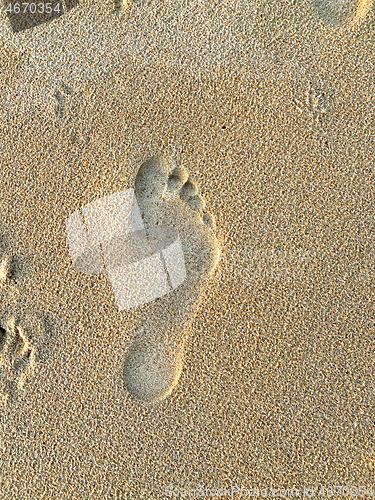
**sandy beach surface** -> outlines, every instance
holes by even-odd
[[[374,384],[375,161],[374,154],[374,14],[371,10],[358,26],[335,27],[321,20],[309,1],[209,2],[179,3],[160,1],[133,5],[114,15],[110,3],[84,3],[56,21],[14,36],[1,20],[0,103],[0,248],[3,265],[0,269],[0,337],[14,317],[28,335],[0,356],[0,500],[92,499],[235,498],[298,498],[309,498],[347,498],[362,486],[362,498],[371,498],[369,487],[375,487]],[[134,186],[140,164],[159,152],[172,155],[197,183],[210,213],[215,217],[221,257],[213,276],[202,285],[201,300],[190,320],[188,343],[181,377],[172,394],[157,403],[143,404],[129,395],[123,380],[124,361],[135,330],[142,320],[179,322],[183,312],[172,298],[156,315],[153,304],[119,312],[106,274],[88,275],[74,270],[67,243],[66,220],[76,210],[94,200]],[[13,370],[19,344],[30,363]]]

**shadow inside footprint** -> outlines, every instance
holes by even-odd
[[[13,373],[17,375],[21,373],[22,372],[26,373],[28,369],[28,365],[32,363],[32,356],[33,350],[29,347],[28,347],[25,353],[21,356],[17,358],[16,359],[12,368]]]
[[[7,334],[5,329],[1,327],[0,328],[0,355],[3,350],[7,340]]]
[[[31,256],[26,256],[14,255],[11,260],[8,271],[8,278],[16,283],[20,279],[30,274],[34,269],[34,258]]]
[[[14,337],[8,348],[8,353],[12,356],[16,357],[17,356],[24,350],[26,343],[25,339],[23,337],[20,332],[16,327],[15,330]]]

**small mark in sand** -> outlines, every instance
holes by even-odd
[[[71,143],[75,143],[83,140],[87,143],[89,139],[82,129],[82,124],[80,124],[80,117],[83,116],[86,124],[87,120],[87,117],[83,110],[86,103],[86,97],[85,92],[81,91],[78,92],[64,84],[62,84],[55,88],[54,96],[57,100],[57,104],[55,108],[55,114],[60,127],[63,132],[63,135],[66,135]],[[66,99],[68,95],[70,98]]]
[[[297,98],[292,99],[300,114],[311,120],[314,129],[317,133],[318,137],[321,141],[324,148],[331,147],[333,146],[332,141],[329,139],[332,120],[331,112],[334,101],[334,95],[331,91],[327,91],[326,84],[321,82],[320,84],[316,81],[314,85],[311,80],[305,92],[305,99],[301,100]]]
[[[65,84],[63,83],[59,85],[54,89],[54,91],[53,96],[57,99],[57,104],[55,108],[55,113],[57,118],[63,118],[65,113],[65,103],[66,95],[70,95],[73,93],[73,89],[72,89]]]
[[[326,95],[324,91],[318,94],[314,88],[312,88],[310,83],[310,87],[306,94],[305,103],[295,98],[294,97],[294,102],[297,108],[300,112],[308,115],[312,117],[315,123],[317,124],[321,116],[327,112],[326,105]]]

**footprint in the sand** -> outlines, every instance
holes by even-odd
[[[43,358],[48,351],[53,329],[53,325],[45,314],[36,312],[20,304],[20,293],[18,285],[19,281],[26,276],[32,267],[32,258],[15,255],[10,250],[7,239],[0,234],[0,370],[0,396],[11,402],[16,401],[23,394],[26,383],[32,379],[37,359]]]
[[[25,382],[30,378],[33,372],[35,364],[35,349],[23,328],[15,323],[14,318],[0,326],[0,383],[2,387],[2,392],[4,396],[12,401],[16,400],[23,390]]]
[[[147,305],[143,311],[143,318],[136,331],[126,356],[124,367],[124,383],[131,395],[140,401],[149,402],[162,399],[168,396],[176,385],[182,371],[185,347],[189,332],[199,301],[205,280],[213,273],[219,260],[220,254],[219,244],[214,234],[214,225],[212,217],[205,211],[205,204],[198,192],[197,186],[189,177],[185,169],[177,167],[172,160],[161,156],[156,156],[144,162],[139,169],[135,183],[135,193],[146,229],[159,225],[174,227],[180,235],[185,261],[187,277],[183,284],[169,294]]]
[[[324,91],[319,94],[312,87],[310,82],[310,87],[306,94],[306,102],[304,103],[296,98],[294,99],[294,103],[301,113],[304,113],[310,116],[317,125],[320,117],[327,112],[325,104],[325,93]]]
[[[310,0],[311,3],[315,12],[324,23],[336,27],[342,27],[352,25],[356,25],[362,21],[371,7],[373,0]]]

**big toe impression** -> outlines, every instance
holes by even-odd
[[[139,169],[135,182],[135,190],[137,198],[139,202],[146,201],[146,202],[157,197],[162,198],[167,188],[169,175],[172,170],[175,166],[173,160],[162,155],[156,155],[143,163]]]

